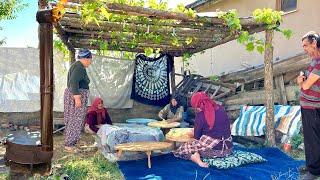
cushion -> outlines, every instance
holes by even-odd
[[[259,163],[268,161],[261,156],[253,153],[237,150],[235,150],[232,154],[227,157],[221,158],[204,159],[202,160],[210,165],[208,166],[213,166],[219,169],[225,169],[237,167],[244,165],[254,163]]]

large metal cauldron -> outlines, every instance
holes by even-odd
[[[24,131],[15,131],[15,132],[8,135],[5,143],[6,149],[5,158],[7,161],[11,161],[22,164],[29,164],[31,165],[36,164],[47,163],[51,163],[51,159],[53,155],[53,151],[43,151],[43,146],[41,146],[40,141],[40,132],[36,131],[34,132]]]

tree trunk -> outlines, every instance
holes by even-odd
[[[264,73],[265,79],[264,83],[265,91],[265,96],[266,116],[266,140],[268,145],[272,147],[275,146],[275,138],[274,117],[274,109],[273,88],[273,62],[272,64],[273,56],[273,50],[272,41],[274,33],[274,31],[272,30],[266,30],[265,54],[264,61]]]

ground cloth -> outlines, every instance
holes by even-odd
[[[280,150],[276,148],[248,149],[234,147],[237,149],[255,153],[260,155],[268,161],[264,163],[251,164],[240,167],[223,170],[219,170],[212,167],[208,169],[199,167],[190,161],[176,158],[171,154],[172,153],[155,157],[152,157],[152,169],[147,169],[147,161],[146,159],[135,161],[119,162],[120,168],[127,180],[138,179],[143,179],[182,180],[204,180],[202,179],[211,180],[220,180],[233,179],[237,180],[248,179],[255,179],[259,180],[270,179],[288,179],[293,180],[298,179],[299,175],[298,168],[306,162],[295,160],[288,156]]]

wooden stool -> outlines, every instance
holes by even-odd
[[[144,152],[147,154],[148,158],[148,167],[151,168],[151,155],[152,151],[157,150],[163,150],[171,148],[172,144],[167,142],[132,142],[134,143],[129,143],[119,144],[115,146],[115,150],[117,150],[117,156],[120,157],[122,153],[122,151],[139,152]]]

